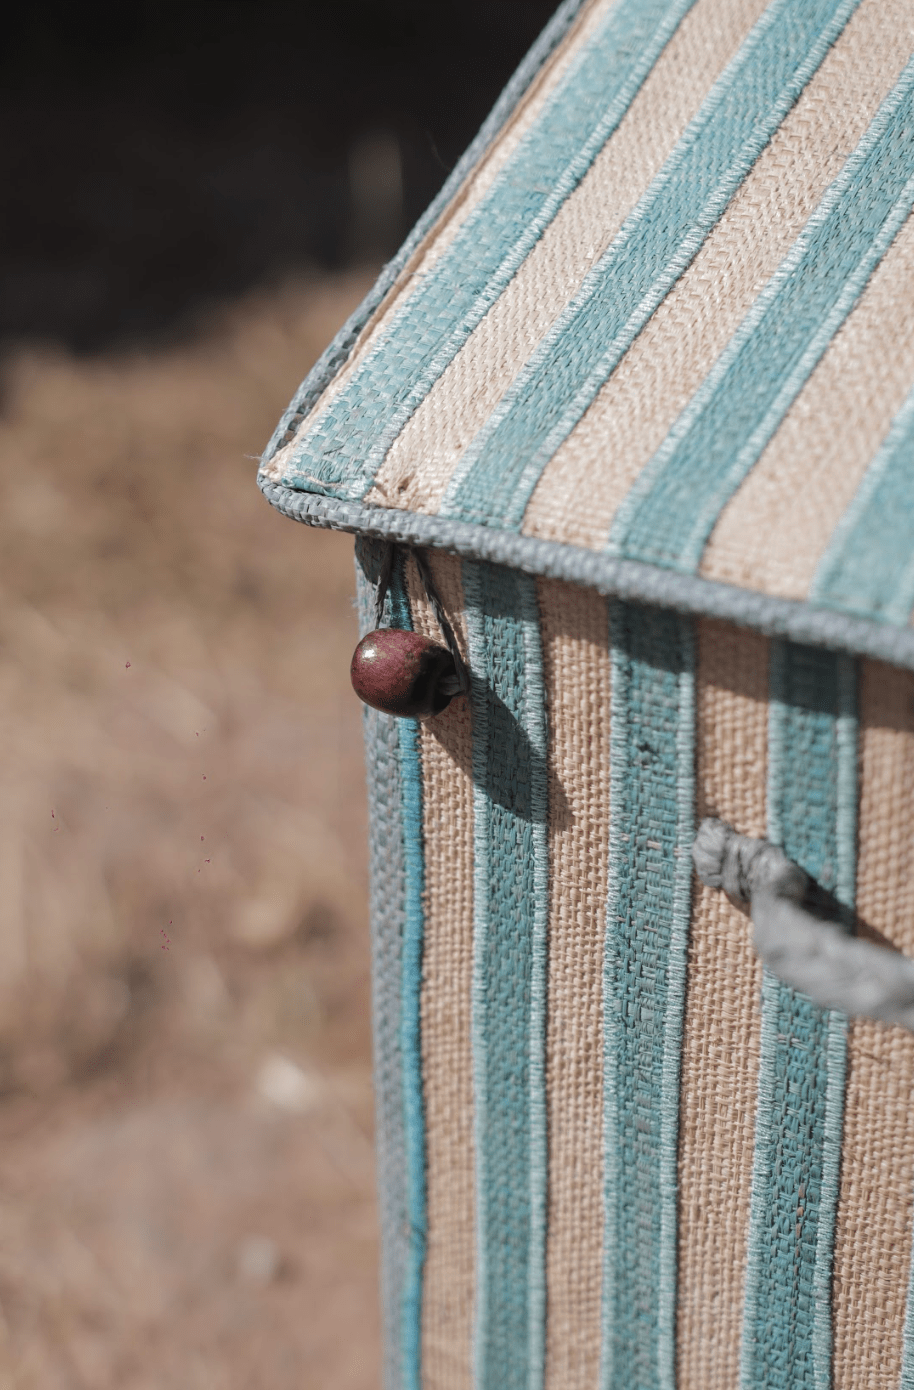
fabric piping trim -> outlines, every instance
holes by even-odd
[[[666,569],[645,562],[625,560],[575,546],[490,529],[484,526],[394,509],[372,508],[359,503],[323,497],[276,484],[261,475],[258,482],[267,500],[281,513],[301,523],[384,539],[401,544],[427,547],[510,567],[529,574],[569,581],[589,587],[604,595],[670,608],[682,613],[721,619],[766,635],[847,652],[914,670],[914,629],[854,616],[802,601],[769,596],[718,581]]]

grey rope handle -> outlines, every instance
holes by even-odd
[[[810,997],[819,1006],[906,1027],[914,1032],[914,961],[901,953],[849,935],[843,923],[821,919],[804,907],[812,880],[772,842],[740,835],[730,826],[719,819],[704,819],[691,849],[697,877],[709,887],[722,889],[734,900],[750,905],[756,948],[761,959],[779,979]]]

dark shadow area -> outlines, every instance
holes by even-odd
[[[491,801],[526,822],[533,823],[549,820],[560,829],[568,824],[571,814],[564,791],[556,779],[549,779],[547,759],[532,743],[526,731],[494,689],[490,685],[486,690],[488,733],[487,757],[482,777],[473,769],[474,784],[481,786]],[[549,787],[551,802],[542,816],[537,815],[533,802],[533,788],[536,782]]]
[[[493,803],[531,823],[549,822],[555,830],[565,829],[572,821],[572,812],[562,785],[557,778],[548,776],[548,760],[535,748],[523,727],[492,687],[488,686],[485,693],[489,726],[488,750],[490,755],[481,778],[473,765],[472,757],[466,755],[463,745],[456,742],[432,720],[429,725],[432,732],[458,766],[483,790]],[[544,778],[548,789],[548,804],[545,816],[536,816],[532,804],[533,784]]]
[[[550,0],[474,0],[440,7],[413,0],[341,0],[337,3],[226,0],[218,6],[150,0],[117,9],[40,0],[7,15],[0,64],[0,115],[6,135],[0,154],[0,342],[55,340],[79,351],[170,340],[190,328],[209,304],[307,268],[335,269],[389,258],[469,143],[506,81],[555,8]]]

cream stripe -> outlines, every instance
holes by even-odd
[[[425,1112],[428,1237],[422,1300],[422,1383],[426,1390],[470,1390],[472,1383],[472,1335],[475,1251],[472,1063],[470,1041],[473,911],[473,795],[471,775],[472,730],[467,700],[460,696],[435,720],[421,725],[425,859],[425,926],[421,1009],[423,1085]],[[453,556],[429,555],[437,591],[463,644],[460,620],[463,608],[460,561]],[[413,560],[407,566],[408,586],[416,629],[438,641],[442,638],[418,578]]]
[[[390,505],[434,513],[462,453],[537,344],[569,300],[663,164],[708,91],[764,9],[766,0],[698,0],[665,48],[617,130],[510,283],[410,420],[390,451],[366,500],[369,504]]]
[[[806,597],[818,566],[843,513],[852,500],[866,470],[914,382],[914,318],[910,288],[914,282],[914,216],[905,224],[847,322],[834,340],[746,481],[723,511],[703,556],[700,574],[792,599]]]
[[[523,529],[526,534],[602,549],[619,504],[707,373],[864,132],[910,55],[914,17],[909,0],[864,0],[693,262],[647,325],[581,421],[550,462],[528,506]]]
[[[266,467],[270,477],[280,478],[285,470],[285,460],[294,455],[297,438],[310,432],[388,327],[392,318],[402,307],[451,243],[463,224],[490,189],[496,178],[541,114],[544,107],[585,44],[602,21],[614,0],[592,0],[583,9],[571,29],[534,80],[490,149],[413,253],[388,293],[363,330],[355,347],[345,364],[328,385],[313,409],[304,419],[292,440],[276,454]]]
[[[842,1165],[834,1260],[834,1390],[898,1390],[914,1216],[914,1035],[860,1019],[851,1024],[849,1034]],[[914,675],[876,662],[863,662],[861,672],[860,709],[860,799],[857,904],[860,934],[881,937],[914,956]]]
[[[759,1044],[761,968],[751,944],[751,921],[722,894],[698,885],[693,905],[681,1077],[679,1177],[679,1300],[677,1338],[678,1390],[735,1390],[738,1384],[744,1276],[752,1171]],[[697,623],[696,724],[696,816],[719,815],[749,835],[765,835],[766,821],[768,642],[759,636],[706,619]]]
[[[548,941],[547,1093],[549,1150],[546,1390],[593,1390],[597,1382],[600,1354],[603,1211],[602,1087],[603,1055],[602,983],[609,833],[609,646],[607,601],[591,591],[555,581],[538,582],[542,630],[544,674],[549,723],[549,836],[550,882]]]

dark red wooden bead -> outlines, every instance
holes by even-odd
[[[453,657],[448,650],[415,632],[396,629],[379,629],[366,635],[355,648],[350,671],[353,688],[365,703],[383,712],[396,716],[426,719],[441,713],[460,688]]]

